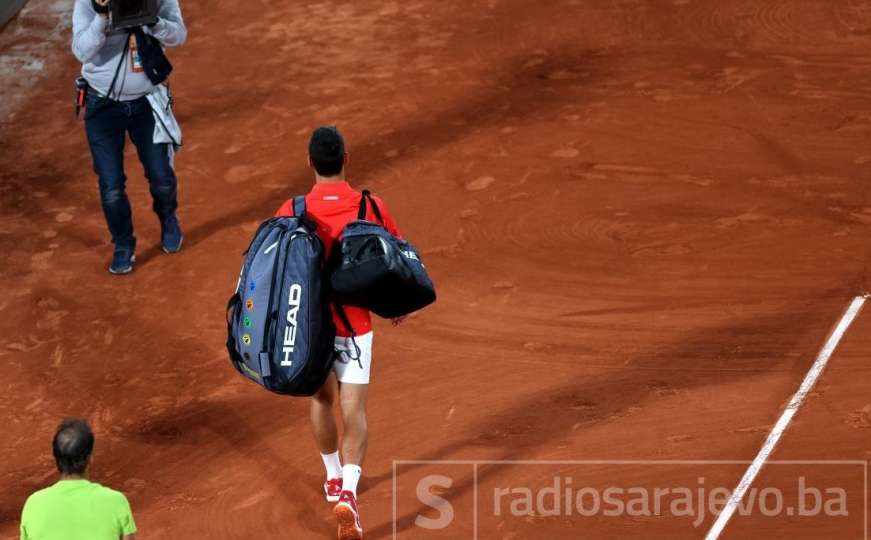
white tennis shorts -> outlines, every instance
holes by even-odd
[[[372,358],[373,332],[355,337],[356,348],[350,337],[337,336],[335,339],[334,348],[338,355],[333,368],[340,383],[363,384],[369,384]]]

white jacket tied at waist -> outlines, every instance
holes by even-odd
[[[167,85],[160,84],[155,87],[154,91],[146,96],[151,106],[155,120],[155,127],[152,141],[156,144],[171,144],[173,152],[177,152],[181,147],[183,143],[182,138],[182,131],[172,111],[172,99]]]

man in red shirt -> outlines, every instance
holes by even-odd
[[[353,306],[343,306],[355,338],[332,305],[334,321],[337,329],[335,349],[339,355],[332,373],[321,389],[313,398],[311,405],[311,419],[314,433],[326,470],[325,494],[328,502],[337,502],[334,511],[339,525],[338,540],[363,540],[356,499],[357,486],[368,443],[368,434],[366,410],[372,355],[373,337],[371,315],[367,310]],[[345,180],[345,166],[348,160],[343,138],[336,127],[320,127],[313,132],[309,145],[309,163],[315,172],[315,185],[306,198],[307,216],[316,223],[318,236],[323,240],[326,254],[331,253],[342,231],[347,224],[357,219],[362,194],[351,187]],[[333,412],[333,405],[338,394],[344,426],[341,453],[346,465],[341,465],[336,421]],[[396,237],[400,234],[387,208],[379,198],[373,196],[380,209],[386,229]],[[277,216],[293,216],[293,201],[291,198],[278,210]],[[375,221],[374,213],[369,206],[366,219]]]

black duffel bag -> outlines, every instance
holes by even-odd
[[[410,243],[395,237],[384,228],[380,210],[368,191],[363,191],[357,220],[350,223],[343,229],[337,248],[337,260],[331,275],[331,285],[338,301],[342,303],[362,307],[384,318],[395,318],[407,315],[436,301],[435,289],[416,248]],[[365,220],[367,204],[371,205],[373,212],[380,224]]]

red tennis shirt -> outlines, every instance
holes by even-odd
[[[346,182],[336,182],[334,183],[316,183],[310,192],[306,196],[306,209],[308,217],[317,224],[317,232],[324,244],[327,254],[330,254],[344,227],[349,223],[357,219],[362,193],[354,189]],[[356,335],[364,335],[372,330],[371,314],[368,310],[354,306],[343,306]],[[380,198],[373,195],[384,220],[384,226],[393,236],[401,237],[397,227],[386,206]],[[347,337],[351,335],[338,315],[334,306],[332,306],[333,316],[338,336]],[[294,216],[292,198],[281,206],[276,215],[280,217]],[[377,222],[370,205],[367,205],[366,220]]]

